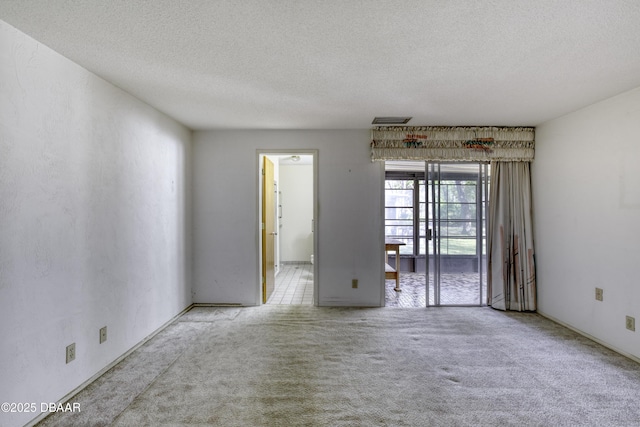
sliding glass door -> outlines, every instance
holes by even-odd
[[[486,303],[486,215],[488,199],[488,164],[470,163],[427,163],[425,173],[426,179],[425,196],[427,216],[424,244],[428,248],[427,305],[431,306],[450,305],[482,305]]]
[[[416,307],[450,305],[486,305],[486,214],[488,206],[489,165],[477,163],[430,163],[411,161],[388,161],[385,165],[385,240],[399,242],[399,261],[396,265],[395,253],[390,252],[386,258],[390,268],[399,267],[398,282],[387,280],[385,284],[385,305],[399,307]]]

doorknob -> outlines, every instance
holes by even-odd
[[[275,235],[273,236],[277,235],[277,232],[271,232],[270,235]]]

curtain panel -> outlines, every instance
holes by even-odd
[[[533,311],[537,310],[536,291],[535,262],[533,238],[530,162],[534,159],[535,129],[528,127],[391,127],[374,127],[371,132],[371,157],[373,161],[396,160],[418,160],[432,162],[491,162],[491,169],[487,240],[488,244],[487,263],[487,304],[499,310]]]
[[[491,167],[491,179],[489,200],[488,231],[487,286],[488,305],[500,310],[533,311],[537,310],[536,291],[535,258],[533,236],[532,213],[532,200],[529,162],[492,162]]]
[[[371,156],[373,161],[396,160],[455,161],[465,161],[482,162],[493,161],[528,162],[534,159],[534,128],[524,127],[442,127],[424,126],[422,127],[376,127],[371,130]]]

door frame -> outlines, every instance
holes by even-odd
[[[262,162],[264,156],[270,156],[311,155],[313,158],[313,221],[312,227],[313,239],[313,250],[314,262],[312,267],[313,271],[313,285],[314,305],[317,306],[319,301],[319,263],[322,261],[318,251],[319,245],[319,232],[321,223],[318,212],[318,164],[319,150],[315,149],[256,149],[256,176],[257,196],[256,205],[257,221],[256,234],[257,262],[256,305],[262,305],[262,210],[262,187],[263,183],[262,174]]]
[[[275,264],[277,248],[279,245],[279,236],[277,223],[277,189],[274,187],[276,182],[274,173],[276,160],[275,162],[268,156],[262,156],[262,166],[261,174],[263,178],[262,183],[262,191],[261,204],[262,208],[261,217],[262,256],[261,254],[262,267],[261,271],[262,285],[261,289],[262,295],[262,303],[266,303],[268,299],[275,289],[276,264]]]
[[[428,243],[427,265],[429,261],[429,254],[434,257],[434,268],[432,272],[427,266],[426,289],[426,307],[475,307],[485,305],[486,296],[483,292],[483,273],[486,267],[483,261],[483,254],[487,254],[486,241],[483,249],[483,233],[488,230],[488,193],[489,167],[487,162],[471,162],[425,161],[425,188],[428,200],[429,189],[431,188],[431,197],[434,202],[432,208],[432,222],[427,221],[426,227],[432,229],[431,252]],[[441,226],[441,203],[434,201],[440,199],[442,180],[442,174],[441,167],[449,165],[459,165],[457,164],[478,165],[476,184],[476,254],[478,258],[479,300],[478,304],[473,303],[455,304],[444,304],[440,303],[441,279]],[[433,275],[434,289],[434,304],[430,306],[430,279],[429,275]],[[432,177],[431,173],[436,171],[437,166],[437,176]],[[438,181],[437,185],[431,181]]]
[[[486,201],[483,203],[481,199],[477,199],[478,203],[483,204],[482,209],[477,210],[478,218],[481,230],[483,229],[482,222],[482,211],[485,211],[486,229],[488,233],[488,193],[488,188],[490,176],[490,172],[488,162],[473,162],[475,161],[461,162],[408,160],[406,162],[421,163],[424,171],[425,191],[427,199],[426,208],[429,209],[428,198],[436,196],[427,194],[434,189],[430,189],[429,166],[434,164],[438,165],[457,164],[485,164],[485,181],[480,180],[478,187],[480,191],[485,193]],[[479,304],[439,304],[429,305],[429,277],[439,271],[439,266],[434,265],[433,271],[430,267],[429,257],[434,255],[434,246],[437,244],[440,237],[437,232],[433,223],[428,220],[429,214],[427,211],[427,222],[425,225],[427,229],[432,229],[432,238],[428,238],[426,247],[427,251],[426,255],[425,288],[426,307],[443,307],[447,306],[458,307],[474,307],[486,305],[486,295],[483,291],[482,283],[480,280],[479,300]],[[385,211],[386,201],[385,187],[386,185],[386,160],[381,162],[381,203],[380,214],[382,218],[381,248],[384,248],[384,242],[386,235],[386,209]],[[381,285],[381,306],[386,306],[386,281],[384,271],[384,262],[383,260],[381,274],[382,278]],[[481,280],[484,266],[482,262],[482,253],[487,254],[486,246],[481,252],[479,262],[479,275]],[[480,232],[476,237],[477,247],[482,246],[482,235]],[[383,258],[384,260],[384,249],[383,250]],[[435,210],[436,204],[433,205]]]

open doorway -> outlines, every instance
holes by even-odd
[[[385,305],[393,307],[417,307],[451,305],[461,306],[486,305],[486,214],[488,202],[489,169],[486,163],[434,163],[398,161],[385,163],[385,240],[386,260]]]
[[[260,294],[262,304],[302,304],[313,305],[317,299],[316,279],[317,275],[316,236],[316,155],[315,151],[282,152],[278,151],[259,152],[259,173],[260,201],[259,205],[260,235],[259,256],[261,272]]]

